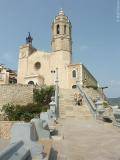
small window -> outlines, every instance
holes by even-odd
[[[74,85],[73,84],[72,89],[76,89],[77,87],[78,86]]]
[[[60,34],[60,27],[58,23],[57,28],[57,34]]]
[[[64,34],[66,34],[66,24],[64,27]]]
[[[72,73],[72,77],[75,78],[76,78],[76,70],[73,70]]]
[[[35,65],[34,65],[36,70],[40,69],[41,65],[41,63],[40,62],[36,62]]]
[[[29,81],[28,84],[30,85],[34,85],[34,82],[33,81]]]

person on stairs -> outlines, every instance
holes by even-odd
[[[83,98],[81,94],[79,93],[78,92],[77,98],[77,102],[78,106],[82,106],[82,102]]]
[[[75,105],[77,105],[77,93],[75,93],[74,96]]]

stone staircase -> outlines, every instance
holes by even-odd
[[[60,89],[59,92],[59,106],[60,116],[61,118],[65,118],[67,114],[68,116],[68,113],[70,117],[70,115],[73,116],[70,114],[73,114],[74,98],[74,93],[75,91],[71,89]]]
[[[78,90],[76,89],[60,89],[59,94],[59,106],[60,118],[72,117],[77,118],[83,119],[86,118],[84,119],[92,118],[92,114],[91,114],[89,109],[85,102],[84,101],[82,106],[75,105],[74,97],[74,93],[76,93],[77,92],[78,94]]]
[[[73,110],[74,116],[75,114],[75,118],[82,119],[87,119],[85,120],[93,118],[92,114],[89,109],[87,105],[85,103],[81,106],[75,106]]]

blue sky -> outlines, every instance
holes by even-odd
[[[33,46],[41,50],[50,51],[51,49],[50,43],[51,41],[51,23],[57,14],[61,7],[62,7],[65,13],[71,21],[72,25],[73,53],[73,59],[74,63],[80,62],[85,64],[95,77],[102,86],[110,86],[106,91],[107,96],[112,97],[120,97],[120,34],[120,23],[117,23],[116,20],[117,0],[54,0],[0,0],[0,62],[13,69],[17,69],[19,49],[19,46],[25,43],[25,39],[29,31],[30,31],[34,40],[33,42]]]

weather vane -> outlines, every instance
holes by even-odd
[[[116,22],[120,22],[120,0],[117,0],[117,4],[116,13]]]
[[[32,42],[33,38],[31,36],[29,31],[28,33],[28,37],[26,37],[26,44],[32,44]]]

